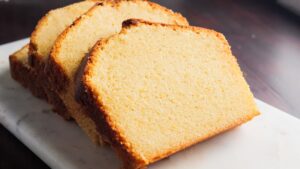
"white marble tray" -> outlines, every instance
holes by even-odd
[[[52,113],[49,106],[45,103],[33,97],[28,91],[24,89],[17,83],[11,79],[9,71],[8,55],[18,49],[23,45],[29,41],[27,39],[0,46],[0,122],[12,133],[26,145],[52,168],[63,169],[108,169],[119,168],[120,162],[113,152],[107,147],[97,147],[90,142],[84,134],[74,123],[66,122],[56,115]],[[256,169],[300,169],[300,120],[297,119],[261,101],[256,100],[262,114],[250,122],[240,127],[196,145],[188,149],[150,166],[153,169],[180,169],[184,168],[195,169]]]

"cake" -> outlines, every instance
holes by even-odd
[[[82,65],[82,72],[77,74],[79,79],[76,99],[89,110],[90,116],[95,122],[101,135],[113,147],[123,160],[124,168],[131,169],[143,168],[154,162],[218,134],[247,122],[259,113],[252,94],[246,82],[235,58],[232,54],[228,42],[222,34],[212,30],[198,27],[192,27],[154,23],[138,20],[129,20],[124,22],[121,32],[110,37],[101,39],[94,47],[90,53],[85,65]]]
[[[55,42],[45,69],[46,73],[43,75],[50,78],[50,88],[55,89],[64,102],[71,116],[90,137],[97,134],[96,126],[92,120],[86,115],[85,110],[81,105],[76,102],[75,97],[74,77],[81,61],[89,50],[98,40],[112,35],[120,31],[123,21],[130,18],[141,18],[152,21],[163,22],[171,24],[181,24],[188,25],[186,19],[179,14],[173,12],[152,2],[140,0],[133,0],[131,1],[104,1],[91,8],[88,12],[84,14],[79,18],[70,26],[61,33]]]
[[[65,106],[64,100],[57,94],[57,92],[50,87],[48,78],[44,72],[45,65],[47,61],[54,43],[58,36],[79,17],[99,2],[102,2],[99,0],[87,0],[76,3],[60,8],[49,11],[45,16],[41,18],[32,34],[30,38],[29,51],[29,64],[35,72],[37,81],[46,93],[50,103],[54,105],[55,109]],[[92,120],[87,126],[86,122],[85,125],[79,124],[80,126],[94,143],[101,144],[102,140],[94,129]],[[64,111],[57,112],[66,119],[74,118],[70,114],[68,109],[65,108]],[[76,120],[77,123],[84,123],[81,121]],[[82,120],[85,122],[87,120]]]
[[[50,102],[54,102],[53,100],[49,101],[50,98],[48,96],[44,90],[43,86],[36,77],[37,77],[37,72],[33,70],[33,68],[29,65],[28,60],[28,56],[29,46],[28,44],[23,47],[11,55],[9,56],[10,70],[12,78],[19,82],[22,85],[30,90],[33,95],[37,97],[47,101]],[[52,109],[66,119],[70,118],[69,117],[66,113],[65,115],[66,110],[65,106],[58,104],[62,102],[62,101],[58,100],[55,107]]]
[[[99,144],[108,143],[122,159],[125,169],[140,169],[204,140],[243,124],[259,114],[252,94],[226,39],[221,33],[205,28],[188,26],[187,20],[181,15],[154,3],[144,0],[87,0],[48,12],[39,22],[31,36],[30,43],[14,53],[9,57],[11,76],[38,97],[47,101],[54,106],[55,111],[66,119],[74,119],[94,143]]]
[[[36,74],[35,73],[29,65],[28,62],[28,54],[29,46],[28,44],[23,47],[14,53],[9,56],[10,69],[11,75],[12,77],[26,88],[27,88],[37,97],[42,99],[47,100],[47,96],[41,87],[37,85],[37,81],[36,83],[35,80]]]

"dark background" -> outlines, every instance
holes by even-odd
[[[263,0],[254,2],[253,0],[190,0],[154,0],[157,2],[183,14],[189,21],[191,25],[200,26],[215,29],[220,32],[224,33],[232,47],[232,51],[236,57],[255,96],[256,97],[296,117],[300,118],[300,75],[300,21],[299,17],[278,4],[273,0]],[[34,28],[39,18],[43,16],[48,10],[68,4],[76,1],[68,0],[0,0],[0,44],[28,37]],[[4,128],[0,124],[0,169],[43,169],[48,168],[44,163]]]

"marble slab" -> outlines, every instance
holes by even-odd
[[[52,168],[61,169],[109,169],[120,168],[120,162],[111,149],[107,147],[98,147],[92,144],[80,129],[74,123],[65,121],[57,115],[51,112],[51,108],[44,102],[35,98],[26,90],[13,80],[10,76],[8,60],[8,55],[15,51],[29,41],[27,39],[22,40],[0,46],[0,123],[4,126]],[[153,169],[180,169],[185,168],[194,169],[198,168],[211,169],[300,169],[300,120],[285,113],[259,100],[256,100],[262,114],[250,122],[230,131],[196,145],[150,166]]]

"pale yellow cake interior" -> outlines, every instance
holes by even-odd
[[[258,114],[253,97],[236,61],[235,57],[231,54],[230,47],[222,34],[213,31],[200,28],[196,30],[177,28],[170,26],[152,26],[140,24],[129,29],[124,30],[122,34],[113,36],[103,45],[98,46],[93,52],[91,58],[92,62],[88,67],[88,72],[85,78],[88,86],[92,91],[99,105],[103,106],[104,111],[108,116],[112,130],[116,131],[125,141],[124,145],[140,158],[144,160],[146,164],[174,152],[249,120],[254,116]]]

